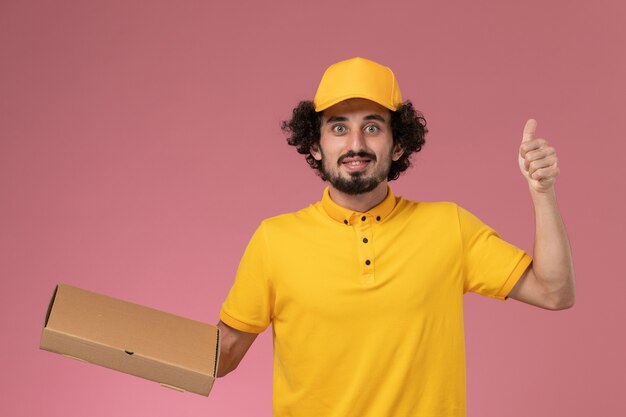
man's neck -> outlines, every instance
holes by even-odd
[[[338,205],[347,209],[363,213],[378,205],[386,198],[388,185],[387,186],[387,181],[383,181],[373,190],[367,193],[355,195],[347,194],[336,189],[333,185],[329,185],[329,193],[332,200]]]

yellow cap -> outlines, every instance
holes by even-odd
[[[316,113],[322,111],[342,101],[353,98],[364,98],[375,102],[395,112],[402,102],[402,98],[398,83],[391,69],[387,67],[367,59],[357,57],[333,64],[325,71],[314,99]]]

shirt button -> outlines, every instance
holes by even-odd
[[[371,263],[371,262],[368,258],[365,262],[365,264],[369,266]]]
[[[380,221],[381,219],[380,215],[379,217],[378,215],[376,218],[377,221]]]
[[[368,239],[367,238],[363,238],[362,242],[363,240],[363,243],[368,243]]]
[[[363,221],[367,220],[366,219],[366,216],[362,216],[361,219]]]
[[[348,224],[348,220],[344,220],[344,222],[343,220],[344,224],[348,225],[346,224]]]

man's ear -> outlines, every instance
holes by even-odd
[[[316,144],[311,145],[310,150],[309,150],[311,155],[313,156],[315,160],[320,161],[321,161],[322,157],[322,155],[319,147],[319,143],[314,143]]]
[[[392,160],[395,161],[399,160],[402,155],[404,154],[404,150],[399,144],[395,144],[393,149],[392,156]]]

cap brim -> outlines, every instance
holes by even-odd
[[[360,93],[358,94],[348,94],[337,97],[332,100],[319,104],[315,103],[315,111],[320,112],[329,108],[343,101],[355,98],[360,98],[369,100],[378,104],[392,111],[396,111],[398,107],[390,103],[385,103],[370,96],[365,95]]]

